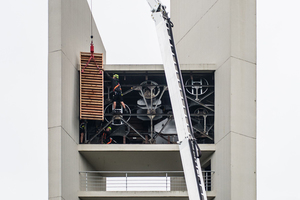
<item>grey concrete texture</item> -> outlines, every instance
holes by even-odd
[[[97,171],[165,171],[183,171],[182,165],[179,153],[179,149],[178,145],[174,144],[158,144],[152,145],[138,144],[126,145],[120,144],[108,145],[86,144],[78,145],[78,150],[83,157],[90,163],[93,169]],[[206,161],[215,151],[215,144],[199,144],[202,152],[201,163]]]
[[[213,171],[215,171],[212,190],[216,192],[216,199],[236,200],[240,199],[247,200],[251,200],[256,199],[256,0],[221,0],[205,1],[189,0],[185,1],[175,0],[171,0],[171,19],[174,24],[174,34],[180,63],[188,64],[203,63],[211,63],[216,65],[215,78],[215,138],[216,150],[211,159],[211,166]]]
[[[49,187],[48,185],[49,193],[48,191],[49,199],[57,197],[61,197],[62,189],[62,181],[61,183],[62,175],[61,167],[62,163],[61,164],[62,157],[61,150],[62,142],[61,135],[62,137],[61,131],[62,131],[61,127],[54,127],[56,128],[49,129],[48,132],[48,146],[49,150],[48,157],[48,181]]]
[[[230,58],[227,62],[222,65],[215,73],[215,107],[216,119],[215,117],[216,130],[215,141],[216,143],[231,131],[250,137],[256,138],[256,65],[234,58]]]
[[[180,63],[190,64],[199,63],[213,63],[219,66],[221,65],[231,56],[253,63],[256,63],[256,0],[246,0],[242,1],[234,0],[222,0],[205,1],[187,0],[189,1],[171,0],[171,19],[174,23],[174,34],[179,56]]]
[[[86,0],[52,0],[48,2],[49,6],[49,47],[49,53],[57,51],[63,51],[70,61],[74,67],[78,67],[80,57],[78,56],[79,52],[90,52],[90,37],[92,33],[94,37],[95,53],[104,53],[104,64],[105,62],[105,56],[106,52],[94,20],[92,17],[92,24],[91,21],[91,15],[90,10],[88,4]],[[72,58],[68,55],[78,55]]]
[[[106,70],[113,71],[120,71],[124,70],[132,72],[146,71],[150,72],[153,71],[157,72],[158,71],[164,71],[164,68],[162,64],[155,64],[157,65],[149,64],[142,64],[144,65],[136,64],[116,64],[107,64],[109,65],[104,65],[104,69]],[[217,69],[215,64],[209,63],[188,64],[182,64],[181,62],[180,67],[180,69],[183,71],[187,70],[198,71],[207,71],[211,72]]]
[[[90,192],[80,191],[78,194],[79,197],[84,200],[85,199],[95,199],[99,200],[108,199],[118,199],[122,200],[137,199],[142,199],[146,198],[148,200],[162,199],[167,200],[175,199],[178,200],[187,200],[188,195],[186,191],[175,191],[171,192],[159,191],[153,192],[143,191],[145,192],[127,191],[107,192]]]
[[[92,169],[79,154],[77,148],[79,137],[78,133],[79,115],[79,78],[80,52],[90,52],[91,24],[93,31],[95,51],[105,55],[106,52],[93,19],[91,23],[91,16],[89,7],[87,1],[83,0],[53,0],[48,1],[49,7],[49,19],[48,74],[48,128],[49,148],[48,146],[49,162],[49,199],[78,199],[77,192],[79,189],[79,168],[88,170]]]

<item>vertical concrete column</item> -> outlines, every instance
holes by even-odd
[[[256,199],[256,0],[218,0],[206,1],[202,0],[198,1],[192,0],[183,1],[177,0],[171,0],[171,18],[174,24],[174,32],[177,48],[180,63],[187,64],[213,63],[217,65],[217,69],[215,72],[215,137],[216,151],[212,157],[211,164],[212,170],[215,171],[212,188],[216,194],[216,200],[237,200],[241,199],[246,200],[252,200]]]
[[[49,199],[58,199],[71,200],[78,199],[77,192],[79,189],[79,172],[81,166],[90,166],[81,162],[86,162],[79,155],[77,148],[79,137],[79,73],[78,71],[81,51],[89,52],[91,29],[91,13],[86,0],[49,0],[49,41],[48,64],[48,133],[49,171]],[[105,54],[105,50],[95,24],[93,21],[95,51]]]
[[[230,127],[231,141],[231,186],[232,191],[231,199],[235,200],[240,199],[252,200],[256,199],[256,0],[246,0],[242,1],[236,0],[231,0],[231,56],[230,60],[231,70],[231,84],[230,89],[231,99],[230,103],[231,107],[230,111],[231,117]]]
[[[49,176],[48,174],[49,188],[49,199],[62,199],[62,174],[61,169],[62,165],[61,160],[62,160],[61,149],[62,144],[61,137],[62,128],[61,125],[61,109],[62,105],[61,101],[62,95],[62,87],[61,89],[62,81],[61,79],[62,75],[61,62],[62,58],[61,51],[59,51],[61,42],[61,1],[48,1],[49,17],[49,31],[48,46],[49,50],[48,59],[48,144]]]

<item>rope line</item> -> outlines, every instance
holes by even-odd
[[[92,21],[93,18],[92,11],[93,13],[92,9],[92,0],[90,1],[91,3],[90,2],[91,6],[91,39],[93,35],[93,29],[92,26],[93,28]]]

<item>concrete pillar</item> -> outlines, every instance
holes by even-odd
[[[180,63],[191,64],[211,63],[216,64],[215,77],[215,137],[216,151],[212,157],[211,164],[212,170],[215,171],[212,188],[216,194],[216,200],[237,200],[241,199],[246,200],[252,200],[256,199],[256,0],[227,0],[219,1],[189,0],[185,1],[175,0],[171,0],[171,19],[174,24],[174,32]]]
[[[88,166],[78,153],[77,146],[79,139],[78,126],[79,128],[79,75],[78,71],[80,58],[80,51],[89,52],[91,23],[91,16],[89,7],[86,0],[49,0],[49,28],[48,75],[48,110],[49,166],[49,199],[58,199],[71,200],[78,199],[77,192],[79,189],[79,177],[78,172]],[[105,50],[93,20],[95,52],[100,52],[105,54]]]

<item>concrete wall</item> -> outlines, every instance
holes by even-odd
[[[80,156],[77,149],[79,137],[78,129],[79,125],[79,73],[78,71],[81,51],[89,52],[91,29],[91,19],[90,10],[86,0],[49,0],[49,34],[48,75],[48,108],[49,168],[49,199],[58,199],[70,200],[78,199],[77,192],[79,189],[79,170],[91,169]],[[105,50],[94,22],[93,23],[95,52],[105,54]]]
[[[216,151],[212,158],[212,170],[215,171],[213,188],[216,192],[216,200],[237,200],[241,199],[246,200],[252,200],[256,199],[256,0],[214,0],[210,1],[202,0],[171,0],[171,19],[174,24],[174,34],[180,63],[189,64],[214,63],[216,65],[215,78],[215,135]]]

